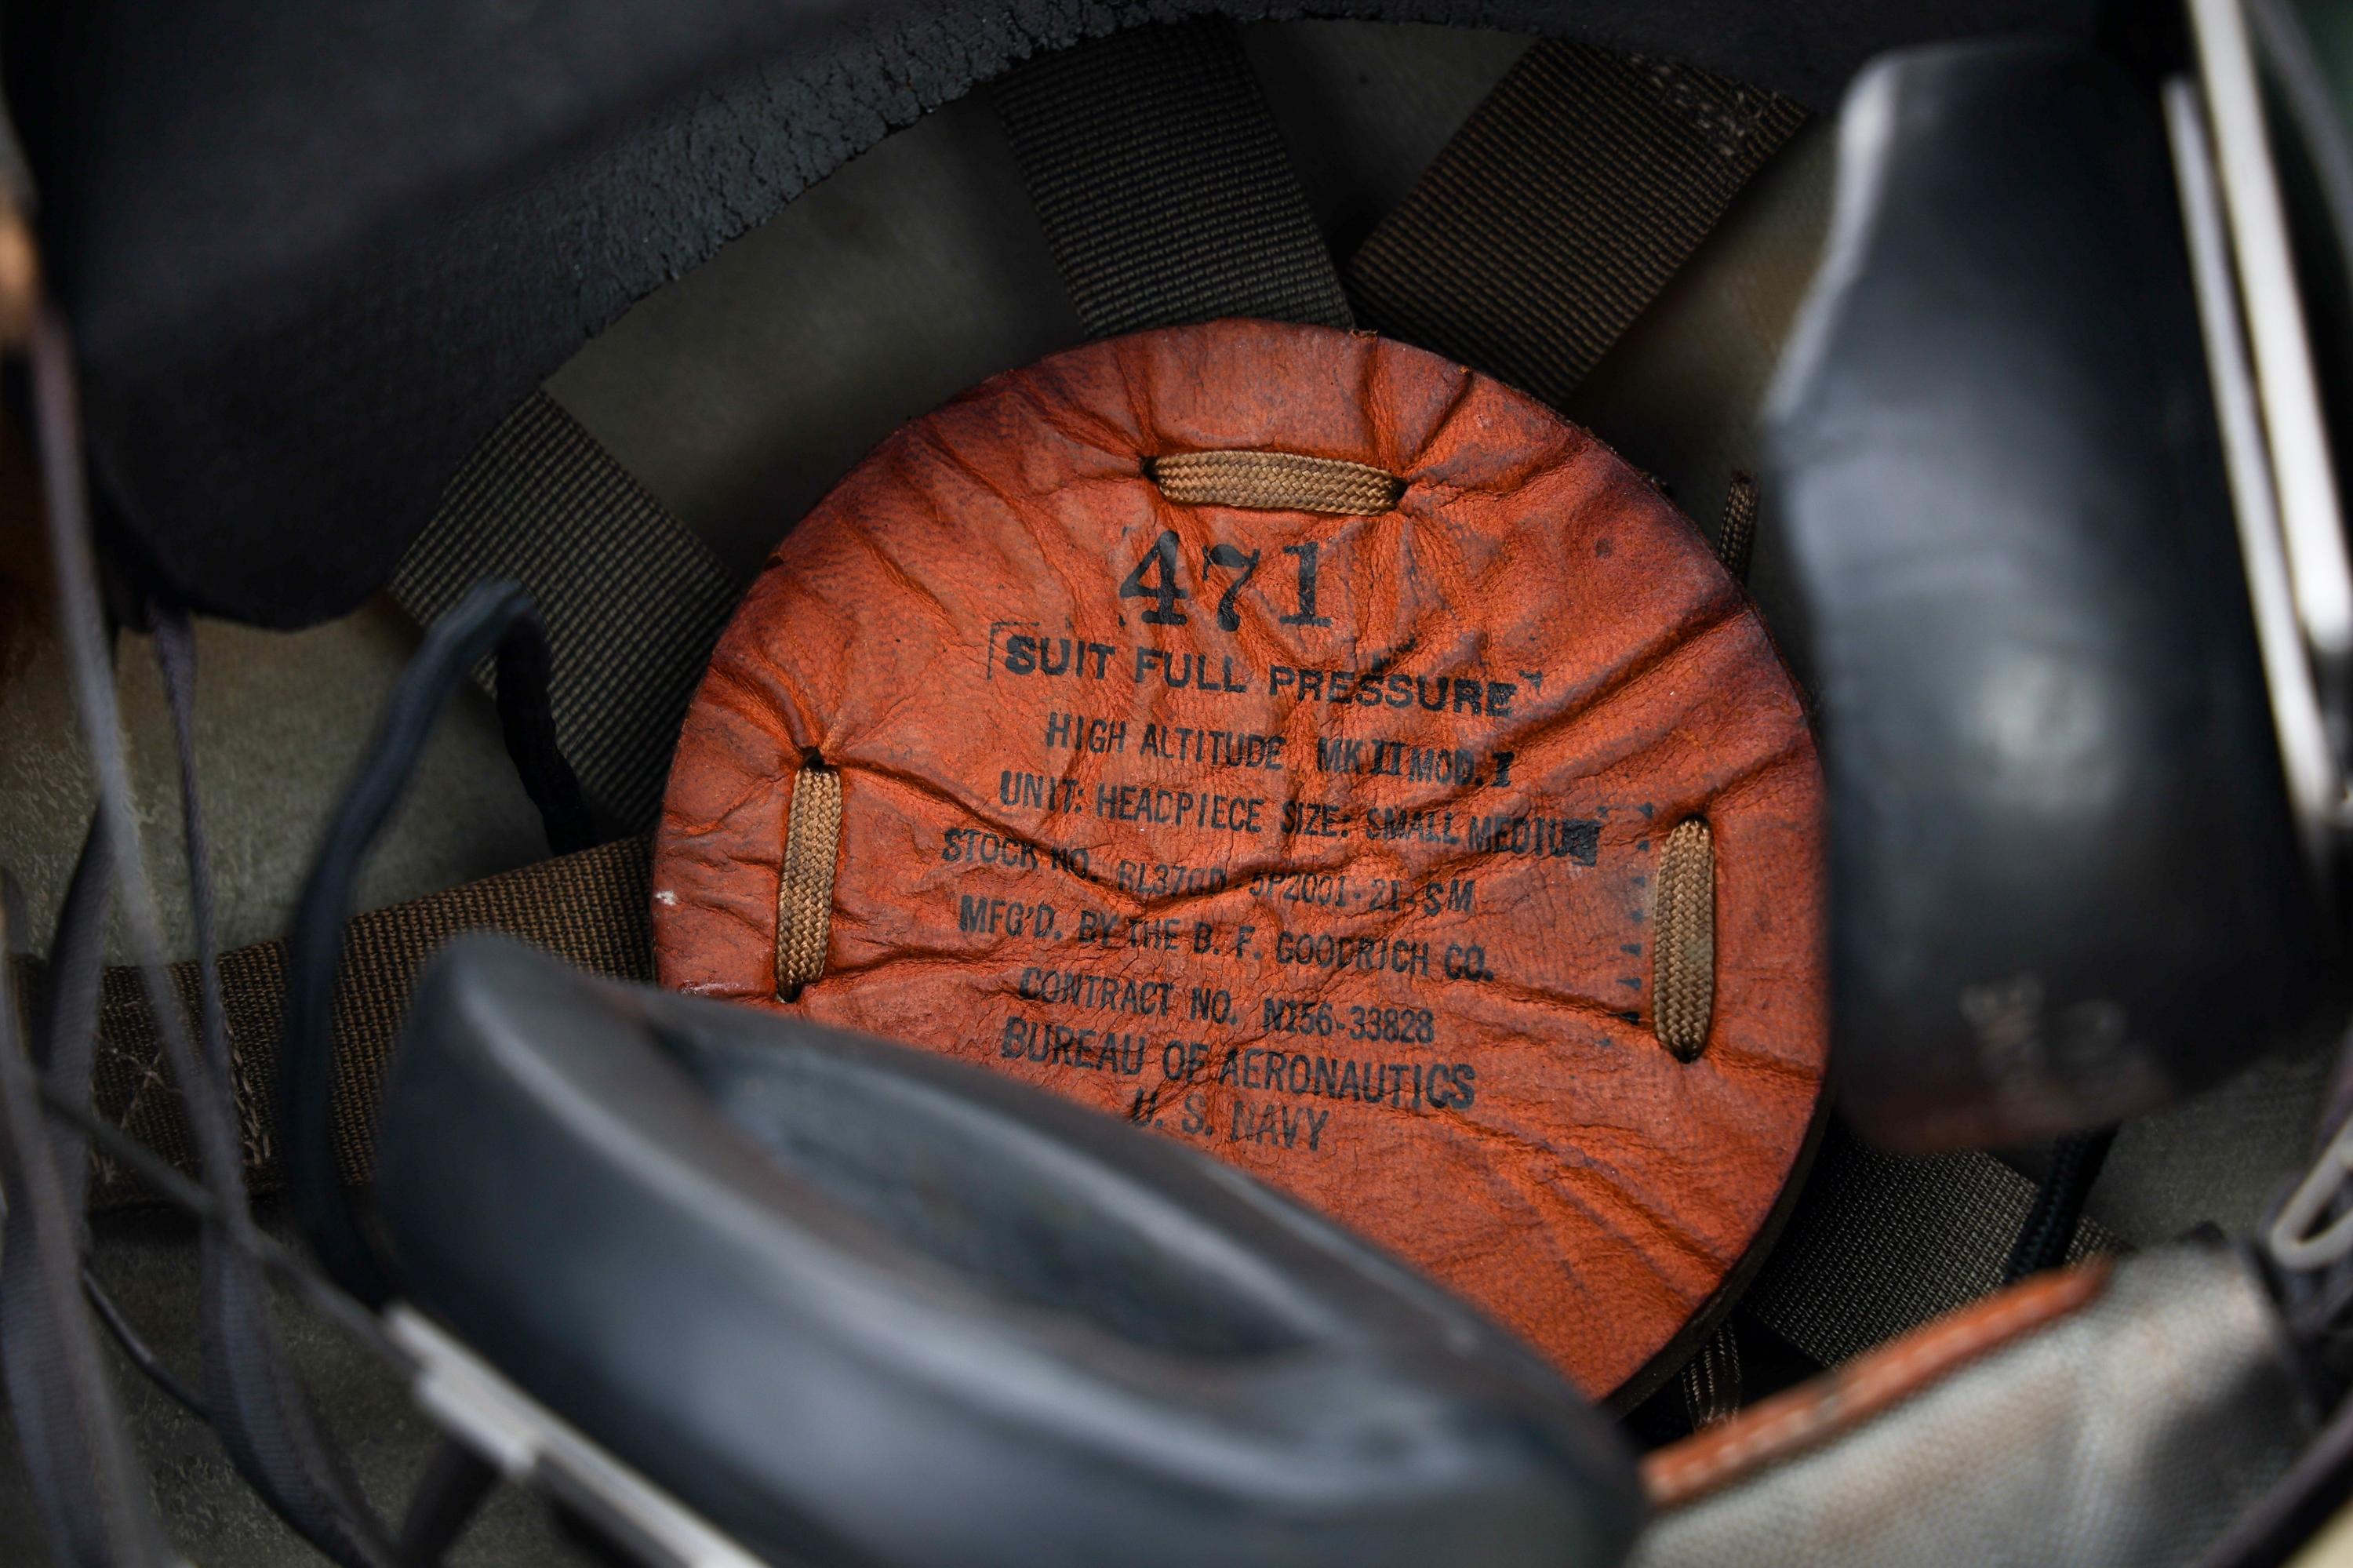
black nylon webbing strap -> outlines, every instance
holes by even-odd
[[[1354,320],[1337,272],[1230,22],[1215,19],[1138,27],[1031,61],[997,84],[996,105],[1079,317],[1093,337],[1236,315],[1349,327]]]
[[[714,643],[740,593],[740,586],[707,546],[648,493],[551,397],[540,391],[525,401],[477,448],[452,481],[438,511],[404,558],[392,586],[395,598],[417,620],[429,624],[484,578],[511,577],[522,582],[543,611],[552,657],[551,697],[559,743],[590,800],[607,819],[631,832],[651,826],[680,724]]]
[[[1699,245],[1753,173],[1803,122],[1804,110],[1779,96],[1683,66],[1549,40],[1529,49],[1349,261],[1347,283],[1366,323],[1385,334],[1449,355],[1558,406]]]
[[[365,1181],[373,1170],[373,1139],[380,1086],[417,977],[427,961],[452,937],[468,930],[496,930],[533,943],[594,973],[644,981],[654,978],[649,915],[649,841],[635,836],[355,916],[350,923],[339,968],[332,1023],[339,1088],[335,1117],[336,1161],[346,1181]],[[259,1194],[280,1187],[270,1090],[277,1081],[288,984],[286,943],[272,940],[223,953],[217,962],[230,1053],[232,1090],[248,1189]],[[107,969],[100,985],[92,1109],[185,1170],[194,1165],[194,1146],[177,1090],[162,1061],[162,1044],[134,968]],[[124,1170],[101,1160],[90,1201],[101,1208],[153,1199]],[[196,963],[173,965],[171,979],[184,1006],[193,1012],[200,985]],[[47,978],[27,964],[18,972],[37,984]]]
[[[1990,1154],[1972,1152],[1931,1158],[1904,1158],[1876,1151],[1834,1123],[1826,1133],[1801,1200],[1742,1306],[1744,1311],[1815,1361],[1831,1366],[2000,1287],[2011,1250],[2035,1200],[2036,1183]],[[2067,1254],[2069,1260],[2128,1250],[2116,1235],[2088,1218],[2079,1225]]]

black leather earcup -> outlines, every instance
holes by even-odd
[[[519,1386],[753,1550],[776,1559],[911,1563],[1616,1563],[1630,1545],[1642,1509],[1630,1461],[1616,1434],[1543,1361],[1434,1286],[1248,1178],[1168,1139],[940,1056],[704,1000],[594,980],[505,938],[467,938],[438,959],[419,989],[383,1113],[379,1202],[408,1301],[448,1325]]]
[[[2047,1137],[2119,1119],[2219,1076],[2322,1017],[2337,984],[2327,916],[2291,821],[2227,493],[2165,132],[2154,89],[2072,46],[2026,42],[1936,48],[1889,57],[1859,79],[1845,106],[1838,208],[1829,251],[1772,401],[1770,444],[1818,697],[1831,803],[1835,1061],[1848,1114],[1875,1139],[1918,1150]]]

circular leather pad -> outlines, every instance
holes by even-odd
[[[1825,1056],[1819,771],[1799,699],[1751,608],[1692,524],[1603,444],[1525,397],[1429,354],[1360,334],[1229,321],[1096,344],[997,378],[892,436],[783,542],[723,636],[683,728],[654,853],[654,934],[662,980],[961,1055],[1155,1128],[1261,1177],[1410,1260],[1519,1332],[1597,1397],[1626,1384],[1710,1304],[1772,1216],[1813,1124]],[[1704,817],[1715,844],[1714,1001],[1704,1050],[1683,1062],[1653,1033],[1653,897],[1666,834]],[[1345,461],[1402,480],[1393,509],[1365,516],[1205,503],[1155,461],[1229,450]],[[841,821],[822,973],[788,1001],[778,995],[780,881],[797,775],[811,758],[838,772]]]

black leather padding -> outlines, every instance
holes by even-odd
[[[1860,77],[1844,107],[1838,205],[1830,246],[1771,401],[1773,486],[1801,597],[1831,789],[1836,1066],[1846,1112],[1873,1139],[1915,1151],[2040,1138],[2116,1121],[2212,1080],[2315,1022],[2335,987],[2330,928],[2294,836],[2226,488],[2168,150],[2154,89],[2109,62],[2057,42],[1936,48],[1888,58]]]
[[[1825,103],[1865,57],[1898,42],[2035,25],[2088,27],[2094,0],[29,0],[5,7],[0,62],[38,191],[47,275],[68,306],[83,352],[89,439],[121,541],[161,589],[205,612],[288,628],[347,612],[382,587],[467,452],[595,333],[886,134],[1027,58],[1123,26],[1218,11],[1244,21],[1293,13],[1562,33],[1613,48],[1665,54]]]
[[[942,1057],[719,1003],[592,979],[504,938],[468,937],[437,959],[420,987],[386,1090],[378,1199],[408,1300],[447,1324],[524,1389],[754,1550],[784,1560],[934,1563],[1605,1564],[1623,1557],[1641,1519],[1640,1488],[1615,1432],[1534,1354],[1429,1283],[1246,1177],[1170,1140]]]

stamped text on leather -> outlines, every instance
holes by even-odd
[[[1360,1230],[1516,1328],[1596,1395],[1636,1374],[1715,1296],[1770,1215],[1812,1123],[1824,1059],[1818,769],[1799,701],[1752,609],[1687,521],[1603,444],[1524,397],[1428,354],[1357,334],[1226,322],[1095,344],[996,379],[892,436],[783,541],[723,641],[684,728],[655,852],[656,941],[664,981],[914,1043],[1026,1078],[1229,1160]],[[1651,1033],[1651,878],[1667,832],[1704,816],[1715,845],[1715,1002],[1704,1050],[1679,1063]],[[1283,451],[1369,465],[1404,482],[1394,509],[1369,517],[1176,503],[1148,477],[1155,458],[1214,450]],[[796,771],[811,756],[839,772],[842,834],[823,973],[787,1005],[776,995],[778,871]]]

